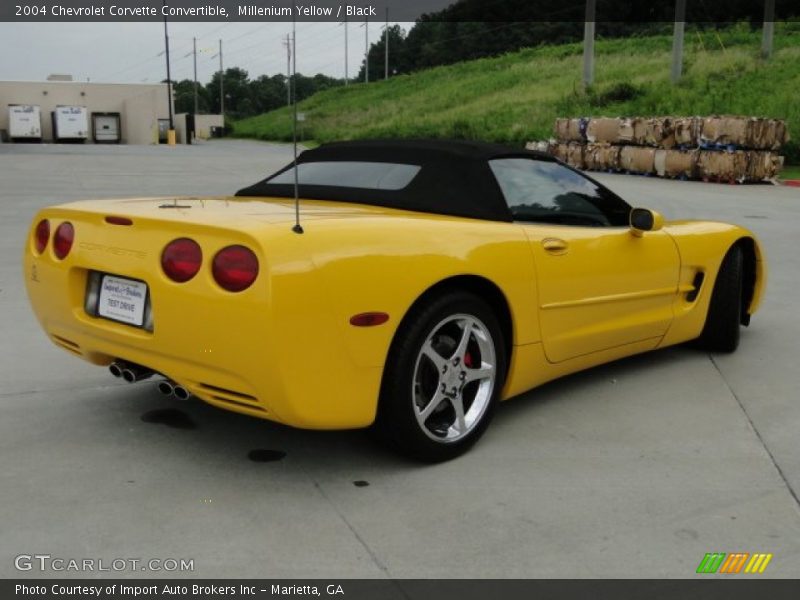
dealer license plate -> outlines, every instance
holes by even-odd
[[[103,275],[101,283],[97,311],[98,315],[112,320],[140,327],[143,326],[145,309],[147,298],[147,284],[143,282],[110,275]]]

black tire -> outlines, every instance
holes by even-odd
[[[723,260],[715,282],[703,331],[697,341],[697,346],[705,351],[730,353],[736,350],[739,344],[742,313],[743,259],[742,249],[735,245],[728,252]]]
[[[405,317],[396,334],[386,363],[374,432],[382,440],[408,456],[426,462],[441,462],[457,457],[469,449],[484,433],[494,414],[506,374],[506,352],[502,330],[490,307],[480,298],[466,292],[455,291],[444,293],[412,311]],[[446,386],[453,383],[453,378],[469,373],[477,374],[478,370],[468,371],[478,359],[483,369],[491,357],[494,362],[494,374],[469,383],[461,383],[460,388],[449,388],[452,397],[444,395]],[[433,406],[423,389],[425,376],[432,382],[428,387],[435,390],[430,398],[442,397],[423,424],[419,420],[425,404]],[[468,342],[469,347],[460,366],[454,366],[459,350],[457,336],[462,342],[469,323],[472,338]],[[442,353],[436,352],[436,357],[441,363],[434,363],[422,349],[428,341],[438,346]],[[458,421],[456,403],[462,407],[463,418]],[[439,373],[439,368],[450,368],[446,375]],[[473,420],[470,426],[466,418],[471,412]],[[444,436],[462,436],[449,440]],[[458,328],[461,323],[465,327],[461,333]],[[491,387],[483,384],[492,380]],[[477,358],[471,358],[471,352],[476,354]]]

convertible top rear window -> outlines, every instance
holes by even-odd
[[[421,168],[417,165],[381,162],[349,161],[302,162],[298,166],[298,180],[300,185],[313,185],[380,190],[401,190],[410,184]],[[294,171],[291,167],[266,180],[270,184],[294,184]]]

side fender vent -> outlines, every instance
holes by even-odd
[[[696,299],[702,286],[704,279],[704,274],[702,271],[698,271],[695,275],[692,283],[693,289],[686,294],[686,300],[689,302],[694,302]]]

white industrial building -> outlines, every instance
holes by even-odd
[[[82,82],[72,81],[70,76],[52,76],[44,82],[0,81],[0,135],[3,141],[57,142],[62,141],[93,143],[153,144],[165,140],[169,115],[168,90],[166,84],[127,84]],[[196,138],[211,138],[211,127],[222,127],[222,117],[218,115],[195,115]],[[173,117],[179,143],[185,143],[187,136],[187,121],[185,115]]]

